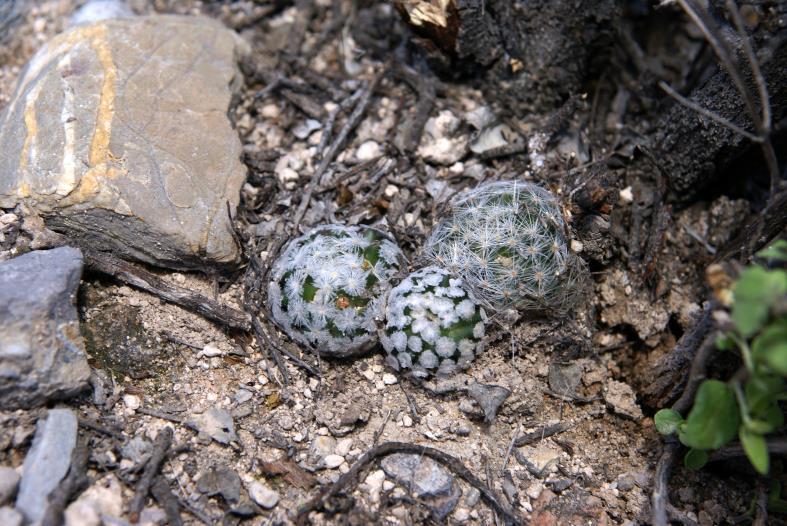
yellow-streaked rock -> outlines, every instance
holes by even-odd
[[[159,265],[188,269],[206,263],[232,265],[240,258],[227,215],[226,202],[234,211],[245,176],[240,141],[227,116],[234,89],[241,81],[236,59],[245,47],[235,33],[209,18],[170,15],[108,20],[73,28],[53,38],[35,55],[22,74],[14,96],[0,119],[0,207],[10,208],[23,201],[43,216],[49,227],[88,245]]]

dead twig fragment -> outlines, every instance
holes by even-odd
[[[527,433],[516,438],[513,443],[514,447],[519,447],[537,442],[541,440],[564,432],[571,428],[571,422],[559,422],[559,423],[544,427],[542,430]]]
[[[159,472],[165,459],[171,443],[173,435],[173,431],[171,427],[165,427],[157,435],[153,445],[150,457],[146,464],[143,472],[137,482],[134,496],[129,506],[129,515],[132,523],[137,523],[139,519],[139,515],[143,508],[151,489],[154,479]]]
[[[298,512],[295,519],[296,524],[301,526],[310,523],[309,513],[321,510],[328,499],[336,497],[338,493],[358,480],[361,471],[373,464],[379,458],[395,453],[405,453],[416,454],[428,457],[444,465],[469,484],[479,490],[483,499],[491,506],[494,511],[504,518],[507,524],[524,524],[525,520],[513,510],[493,491],[480,480],[456,458],[439,450],[427,446],[398,442],[386,442],[369,450],[344,474],[333,484],[323,490],[314,498],[302,507]]]
[[[109,275],[124,283],[154,295],[166,301],[198,314],[210,320],[229,328],[247,332],[251,330],[250,317],[241,311],[218,303],[198,293],[168,283],[157,276],[136,266],[108,254],[82,249],[86,265],[92,270]]]
[[[87,487],[89,480],[87,476],[87,470],[88,452],[86,443],[82,440],[78,440],[77,444],[72,453],[71,462],[68,474],[53,492],[49,496],[49,503],[41,523],[42,526],[58,526],[63,524],[63,514],[66,506],[73,496],[77,494]]]
[[[164,511],[166,515],[169,526],[181,526],[183,523],[180,513],[180,508],[177,499],[172,492],[166,480],[163,476],[157,476],[154,481],[150,489],[152,495]]]

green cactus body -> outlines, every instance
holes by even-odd
[[[462,280],[453,277],[445,270],[435,267],[427,267],[413,273],[392,289],[388,296],[385,312],[386,325],[380,336],[381,343],[388,354],[388,363],[397,370],[409,369],[414,376],[423,378],[433,373],[448,375],[466,367],[482,349],[487,317],[483,309],[463,286]]]
[[[341,357],[360,353],[372,347],[377,342],[375,317],[380,319],[385,296],[392,286],[391,279],[400,271],[404,257],[400,249],[379,230],[363,226],[326,225],[313,229],[289,244],[272,268],[272,278],[268,288],[268,303],[274,319],[294,341],[313,347],[323,355]]]
[[[437,225],[426,244],[425,254],[428,259],[463,279],[480,301],[492,311],[514,309],[526,312],[563,313],[574,305],[584,289],[586,271],[580,259],[569,250],[566,237],[566,228],[559,209],[557,200],[551,192],[535,184],[519,181],[507,181],[482,185],[454,203],[453,214]]]

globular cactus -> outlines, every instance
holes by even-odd
[[[390,291],[388,297],[385,312],[386,325],[380,336],[381,343],[388,354],[388,363],[395,369],[409,369],[414,376],[424,378],[433,373],[447,375],[467,366],[481,350],[487,317],[483,309],[463,286],[462,280],[453,277],[445,270],[435,267],[427,267],[411,274]]]
[[[580,259],[572,253],[567,245],[566,228],[560,212],[557,200],[551,192],[535,184],[519,181],[507,181],[482,185],[455,202],[452,215],[437,225],[426,244],[425,255],[432,263],[447,269],[464,280],[479,300],[492,311],[496,312],[513,309],[527,313],[562,314],[576,304],[584,289],[586,270]]]
[[[296,341],[313,347],[322,355],[340,357],[357,354],[370,348],[378,342],[375,318],[381,318],[385,296],[392,286],[391,280],[401,269],[404,257],[398,246],[377,229],[363,226],[328,225],[315,228],[290,243],[272,268],[272,278],[268,288],[268,301],[274,320]]]

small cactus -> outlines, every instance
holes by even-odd
[[[268,288],[268,302],[274,319],[295,341],[315,348],[319,353],[329,356],[342,357],[360,353],[372,347],[377,341],[375,318],[381,318],[384,298],[392,286],[391,279],[400,271],[404,257],[398,246],[377,229],[363,226],[346,227],[339,225],[328,225],[315,228],[290,243],[272,268],[272,278]]]
[[[467,366],[481,350],[487,317],[484,311],[463,286],[461,279],[454,278],[445,270],[435,267],[427,267],[411,274],[389,292],[385,311],[386,325],[380,336],[381,343],[388,354],[388,363],[396,370],[411,369],[414,376],[424,378],[435,372],[442,375],[447,375]]]
[[[425,255],[432,262],[447,269],[464,280],[481,302],[491,310],[497,312],[512,309],[533,313],[563,313],[576,303],[583,290],[586,272],[580,259],[568,249],[566,235],[566,227],[560,212],[557,200],[551,192],[537,185],[520,181],[507,181],[482,185],[454,203],[453,214],[436,226],[425,247]]]

